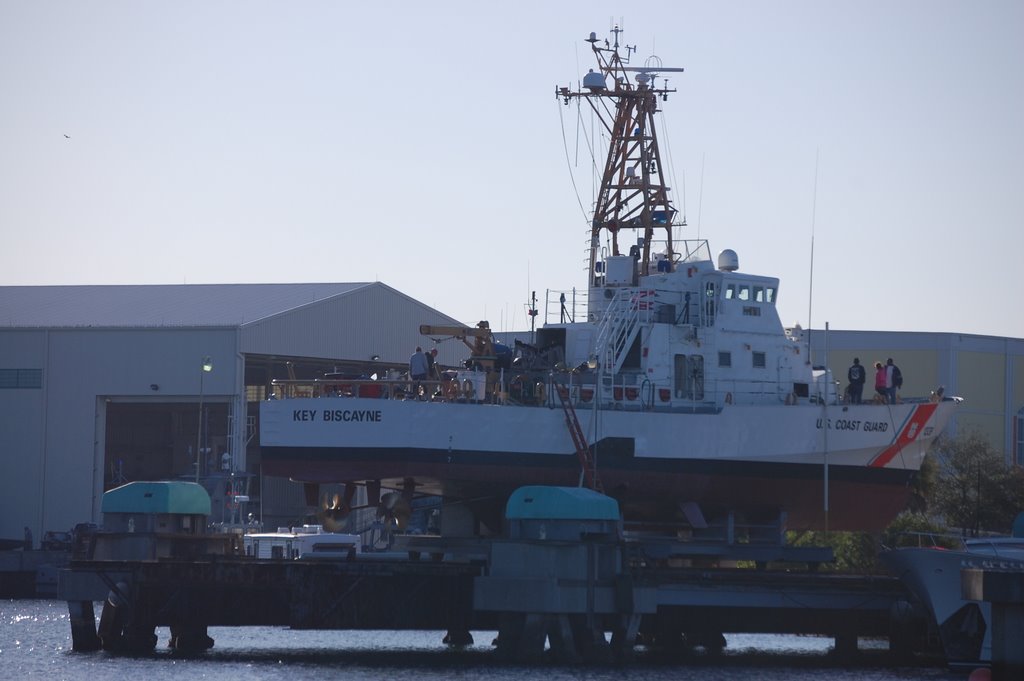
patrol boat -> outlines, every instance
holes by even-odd
[[[468,507],[492,526],[510,492],[521,485],[588,485],[617,498],[627,520],[677,521],[699,528],[718,519],[777,520],[789,528],[880,529],[902,509],[926,452],[961,400],[937,393],[892,404],[847,404],[827,369],[813,367],[802,333],[784,328],[778,313],[779,279],[742,272],[736,252],[725,249],[713,260],[707,241],[676,238],[686,222],[671,200],[656,125],[660,106],[673,94],[666,77],[684,69],[663,67],[656,57],[632,66],[633,47],[620,45],[617,27],[611,41],[588,38],[597,64],[582,80],[582,88],[556,87],[560,101],[592,109],[609,140],[590,229],[587,309],[585,319],[543,325],[532,344],[518,343],[512,360],[497,351],[487,323],[462,329],[422,329],[462,338],[473,350],[466,367],[443,380],[322,383],[302,386],[280,381],[277,398],[261,403],[260,432],[263,472],[312,483],[366,484],[372,503],[382,488],[400,490],[407,500],[412,494],[437,494]],[[349,491],[329,510],[343,516],[353,492]]]

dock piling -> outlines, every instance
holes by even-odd
[[[991,668],[993,681],[1007,681],[1024,677],[1024,648],[1019,644],[1024,638],[1024,573],[1011,569],[1007,569],[993,561],[994,565],[986,569],[962,569],[961,574],[962,595],[964,599],[989,602],[991,606],[992,646]]]
[[[93,652],[101,649],[101,642],[97,632],[93,603],[90,599],[86,601],[68,601],[69,614],[72,632],[72,649],[77,652]]]

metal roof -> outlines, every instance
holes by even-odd
[[[386,285],[366,282],[358,283],[226,284],[136,285],[32,286],[0,286],[0,328],[163,327],[240,326],[330,298],[347,294],[364,287]]]
[[[106,492],[102,497],[102,513],[174,514],[191,515],[211,515],[211,501],[209,495],[203,487],[193,482],[173,481],[145,482],[145,481],[131,482]]]
[[[617,500],[587,488],[571,487],[526,486],[515,490],[508,499],[506,507],[506,519],[515,520],[527,519],[574,520],[616,520],[620,517]]]

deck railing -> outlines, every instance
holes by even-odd
[[[572,405],[578,410],[596,407],[604,409],[653,411],[708,411],[729,404],[763,403],[778,391],[776,384],[753,385],[748,383],[741,386],[730,382],[721,386],[709,386],[700,399],[682,399],[676,396],[672,384],[622,375],[603,380],[600,389],[593,374],[582,375],[553,373],[543,377],[501,374],[491,377],[480,374],[470,375],[472,379],[419,380],[403,379],[353,379],[273,380],[271,399],[353,397],[366,398],[528,406],[558,407],[556,385],[566,386]]]
[[[681,412],[717,410],[732,405],[799,404],[822,404],[816,395],[797,398],[777,381],[754,381],[720,380],[704,382],[703,392],[694,399],[677,395],[673,383],[652,381],[633,374],[622,374],[604,380],[599,388],[594,374],[553,373],[540,377],[500,372],[495,374],[470,374],[455,378],[422,380],[402,379],[348,379],[272,380],[272,399],[346,397],[527,406],[558,407],[555,385],[566,385],[574,408],[583,409],[597,407],[602,409]],[[905,403],[924,403],[929,399],[906,397],[899,400]],[[839,399],[830,403],[839,406],[846,403]]]
[[[443,382],[439,380],[386,379],[381,380],[363,379],[342,380],[338,379],[276,379],[271,382],[273,399],[337,397],[356,397],[389,399],[428,398],[441,390]]]

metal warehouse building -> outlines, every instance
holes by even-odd
[[[20,538],[26,526],[38,538],[47,530],[65,530],[82,521],[99,521],[102,493],[128,480],[194,478],[198,468],[204,478],[246,483],[245,490],[273,498],[282,518],[303,513],[301,485],[268,478],[252,485],[259,472],[259,450],[254,431],[258,402],[267,396],[272,379],[319,377],[329,371],[360,375],[405,367],[412,351],[429,340],[419,334],[420,324],[462,324],[380,282],[370,283],[0,287],[0,538]],[[460,342],[438,344],[440,365],[455,365],[468,354]],[[223,516],[226,485],[211,484],[217,521]]]

